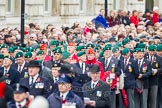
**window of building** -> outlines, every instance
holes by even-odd
[[[80,11],[83,11],[83,0],[80,0]]]
[[[7,0],[7,12],[11,12],[11,0]]]
[[[49,0],[45,0],[45,11],[49,11]]]

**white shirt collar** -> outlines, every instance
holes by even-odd
[[[33,80],[34,83],[37,79],[39,75],[40,74],[35,74],[37,75],[33,76],[34,79]],[[30,76],[30,83],[32,80],[32,76]]]
[[[92,89],[94,84],[96,86],[99,81],[100,80],[95,81],[95,83],[92,79],[91,84]]]
[[[25,60],[21,66],[21,71],[25,65]],[[20,67],[20,66],[19,64],[18,67],[18,71]]]
[[[61,99],[63,94],[63,100],[65,100],[67,95],[69,92],[70,91],[68,91],[64,93],[60,93],[60,94]]]
[[[16,102],[16,104],[17,108],[19,108],[19,106],[17,105],[21,105],[21,107],[24,107],[26,103],[26,99],[25,99],[20,103]]]

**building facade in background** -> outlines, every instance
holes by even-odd
[[[50,23],[57,26],[61,26],[63,24],[71,25],[73,22],[77,21],[81,23],[83,25],[86,21],[91,20],[98,14],[100,9],[104,8],[104,4],[105,0],[25,0],[25,23],[32,23],[30,22],[38,23],[42,25],[46,25]],[[0,28],[3,28],[7,26],[15,27],[19,27],[20,26],[21,0],[0,0]],[[154,7],[152,6],[157,6],[162,10],[162,0],[108,0],[108,11],[111,10],[119,10],[119,9],[131,11],[135,9],[144,12],[146,8],[147,9],[151,9]]]

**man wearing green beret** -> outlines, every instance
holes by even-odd
[[[77,52],[83,51],[85,47],[84,45],[79,45],[81,46],[77,46],[76,49]]]
[[[39,50],[36,54],[37,61],[38,60],[43,60],[45,56],[45,54],[43,50]]]
[[[145,54],[145,58],[151,62],[152,72],[152,74],[149,78],[149,95],[148,99],[149,107],[152,108],[156,108],[157,106],[157,101],[156,97],[157,99],[158,87],[158,73],[162,71],[162,63],[159,56],[156,54],[157,46],[152,44],[148,46],[148,53]]]
[[[110,72],[111,75],[117,75],[115,74],[120,75],[120,70],[121,70],[119,65],[118,67],[118,63],[119,61],[115,58],[113,57],[112,48],[111,46],[105,46],[104,51],[104,57],[99,59],[99,61],[103,64],[104,70],[104,72]],[[112,100],[111,98],[112,102],[111,100],[112,105],[111,103],[111,108],[115,108],[116,106],[116,95],[115,94],[116,88],[117,87],[111,89],[112,92],[111,93]],[[106,80],[108,77],[109,76],[106,76]],[[112,80],[116,78],[115,77],[113,78],[112,79]]]
[[[57,47],[52,50],[53,52],[53,57],[52,55],[53,59],[51,61],[45,62],[44,61],[44,66],[46,66],[50,68],[51,70],[54,63],[58,63],[62,64],[63,63],[62,56],[63,58],[62,53],[61,47],[57,46],[59,47]]]
[[[73,68],[74,68],[74,72],[76,72],[75,77],[75,79],[74,80],[81,84],[83,87],[83,83],[84,84],[89,81],[90,81],[89,77],[88,77],[87,73],[89,69],[89,65],[88,65],[84,62],[86,62],[86,52],[81,51],[83,52],[78,52],[77,54],[79,61],[79,62],[72,64]]]
[[[20,73],[16,70],[15,69],[13,66],[11,66],[13,62],[12,63],[12,58],[9,56],[5,56],[4,58],[2,70],[1,70],[5,76],[6,78],[5,82],[7,83],[5,84],[11,85],[13,87],[15,83],[18,83],[20,78]]]
[[[3,62],[4,56],[1,52],[0,55],[0,66],[2,67],[3,66]]]
[[[71,61],[70,52],[66,51],[65,50],[62,54],[63,63],[69,63],[70,65]]]
[[[16,62],[11,66],[18,71],[19,71],[20,75],[21,79],[22,78],[26,77],[28,73],[27,74],[27,69],[28,63],[26,62],[25,61],[23,52],[17,52],[15,56],[15,58]]]
[[[10,56],[14,58],[14,49],[15,48],[12,47],[8,48],[8,53],[9,51]]]
[[[120,55],[120,51],[118,46],[116,46],[112,49],[113,57],[117,59],[118,59],[118,58]]]
[[[124,48],[128,48],[129,46],[130,41],[129,37],[127,37],[123,39],[122,44]]]
[[[135,108],[134,99],[134,95],[135,83],[136,79],[138,76],[139,72],[137,60],[136,62],[130,55],[130,50],[129,48],[125,48],[122,50],[122,54],[124,58],[122,59],[120,64],[121,70],[125,75],[124,80],[124,87],[126,91],[126,93],[128,97],[128,108]]]
[[[59,42],[55,40],[51,40],[49,43],[49,47],[50,51],[49,49],[48,54],[51,56],[53,56],[53,49],[57,47],[59,43]]]
[[[32,57],[32,53],[30,52],[26,52],[24,55],[25,62],[29,63],[29,60],[30,62],[33,58]]]
[[[3,44],[1,47],[0,52],[1,53],[5,55],[9,54],[8,53],[8,45],[7,44]]]
[[[133,56],[134,60],[137,60],[138,58],[138,48],[135,48],[133,51]]]
[[[138,84],[139,83],[143,85],[140,87],[137,86],[135,89],[136,90],[135,95],[135,108],[140,108],[141,105],[144,108],[148,108],[147,105],[148,94],[149,82],[149,77],[152,73],[151,64],[152,63],[145,58],[144,57],[144,48],[136,48],[136,50],[138,57],[137,61],[138,63],[139,75],[137,81],[136,79],[136,84],[138,80]]]
[[[162,80],[162,74],[159,74],[158,85],[158,100],[157,98],[158,104],[158,108],[161,108],[162,106],[162,101],[161,103],[162,95],[162,82],[161,84]],[[162,62],[162,44],[158,44],[160,45],[157,45],[157,54],[160,58]],[[161,72],[162,72],[162,71],[161,70]]]

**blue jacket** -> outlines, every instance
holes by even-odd
[[[52,93],[48,98],[49,104],[49,108],[62,108],[62,104],[60,94],[60,92],[56,92],[58,93]],[[69,93],[67,95],[65,100],[67,101],[65,102],[69,102],[76,103],[76,108],[84,108],[84,105],[82,100],[76,95],[71,91],[69,91]]]
[[[105,18],[101,15],[98,15],[94,20],[95,24],[97,28],[100,27],[106,28],[105,29],[109,27],[107,22]]]
[[[53,86],[49,80],[44,77],[38,76],[38,77],[34,83],[30,86],[29,81],[29,77],[25,78],[21,78],[19,83],[29,88],[29,92],[31,96],[32,94],[34,97],[37,96],[44,96],[46,99],[52,92],[52,88]],[[42,86],[39,86],[40,85]]]
[[[7,74],[5,75],[6,77],[6,83],[11,86],[13,87],[16,83],[18,83],[20,79],[20,75],[18,71],[11,67],[9,68],[11,69],[9,69]],[[0,69],[3,73],[4,71],[4,67],[1,67]]]
[[[137,61],[136,61],[132,58],[130,56],[130,58],[127,65],[124,67],[124,60],[125,59],[121,60],[120,66],[121,64],[121,68],[124,74],[125,74],[124,81],[124,88],[129,89],[134,89],[135,87],[135,82],[139,74],[138,64]]]

